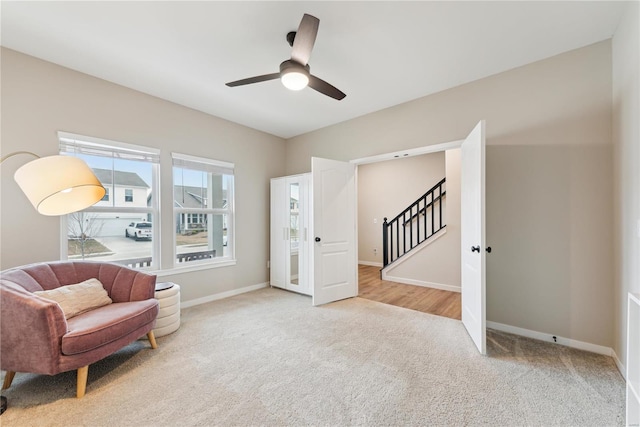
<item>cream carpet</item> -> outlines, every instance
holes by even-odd
[[[159,349],[152,351],[143,340],[90,367],[86,397],[75,400],[75,371],[52,377],[18,373],[11,388],[3,393],[9,400],[9,409],[0,418],[1,426],[252,426],[256,425],[327,426],[491,425],[496,426],[611,426],[624,424],[624,382],[611,358],[492,331],[489,335],[489,356],[480,356],[459,321],[356,298],[314,308],[308,297],[273,289],[264,289],[184,310],[179,331],[158,339]]]

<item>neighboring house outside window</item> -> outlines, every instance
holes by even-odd
[[[96,175],[109,194],[113,191],[114,197],[114,201],[121,200],[127,203],[127,207],[136,207],[147,208],[147,197],[151,192],[151,187],[138,173],[92,167],[93,171]],[[114,206],[108,199],[103,199],[93,206]]]
[[[205,263],[213,263],[230,261],[234,259],[233,241],[234,229],[233,193],[234,175],[234,165],[230,163],[187,155],[172,152],[173,164],[175,236],[175,261],[177,266],[192,262]]]
[[[85,210],[62,217],[62,227],[67,230],[67,236],[62,242],[62,259],[87,259],[120,263],[136,268],[160,268],[155,258],[159,253],[158,239],[160,214],[156,199],[152,195],[157,192],[159,180],[159,150],[117,142],[59,132],[60,154],[80,157],[90,166],[107,191],[104,198]],[[144,233],[138,232],[137,226],[144,227]]]

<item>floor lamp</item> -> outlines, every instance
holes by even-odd
[[[20,167],[15,173],[14,178],[35,209],[42,215],[53,216],[63,215],[84,209],[94,204],[103,198],[106,191],[89,166],[80,158],[58,155],[42,157],[27,151],[16,151],[0,158],[0,164],[12,157],[23,154],[32,156],[36,158]],[[7,409],[7,397],[0,396],[0,415]]]

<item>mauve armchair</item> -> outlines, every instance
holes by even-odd
[[[104,358],[146,334],[152,347],[157,348],[153,331],[159,309],[154,295],[156,276],[143,273],[121,265],[103,262],[63,261],[28,265],[0,272],[0,369],[6,371],[3,389],[9,388],[16,372],[23,372],[52,375],[71,370],[77,370],[77,397],[82,398],[85,393],[89,365]],[[67,319],[58,303],[34,294],[35,291],[49,290],[63,286],[80,283],[95,277],[100,281],[113,303],[89,311]]]

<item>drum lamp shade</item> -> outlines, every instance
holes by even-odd
[[[56,155],[36,159],[24,165],[17,170],[14,176],[16,181],[29,200],[40,214],[51,216],[62,215],[82,210],[94,204],[103,198],[106,191],[89,166],[81,159],[69,156]]]

